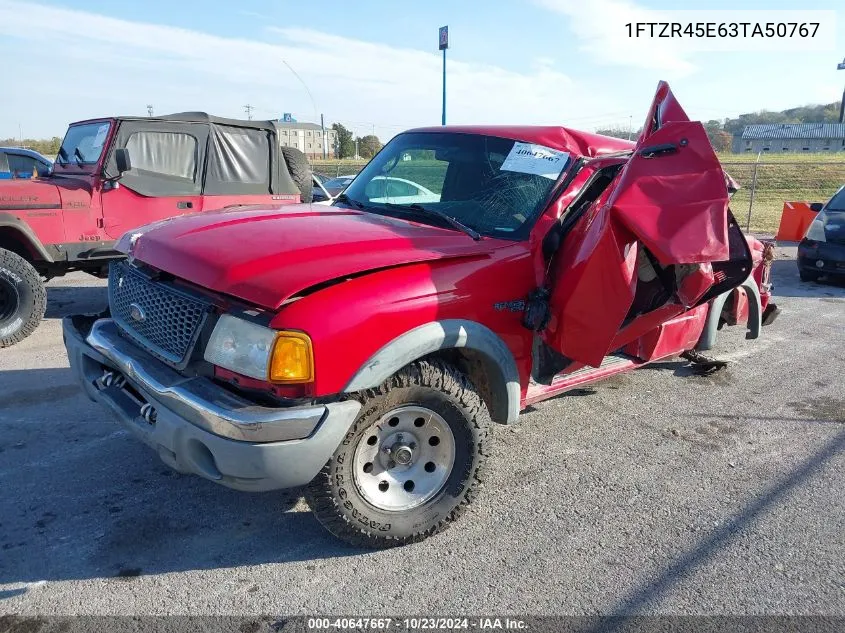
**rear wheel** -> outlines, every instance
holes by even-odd
[[[282,147],[281,151],[290,175],[300,192],[301,202],[306,203],[312,202],[313,194],[313,190],[312,171],[305,155],[297,149],[290,147]]]
[[[8,347],[21,341],[34,331],[45,314],[46,308],[46,291],[39,275],[32,265],[18,255],[5,249],[0,249],[0,348]]]
[[[446,529],[463,513],[475,494],[483,473],[490,420],[487,410],[477,392],[466,376],[448,364],[433,360],[415,362],[399,372],[380,388],[364,392],[362,412],[329,462],[308,487],[307,497],[317,520],[334,535],[356,546],[386,548],[420,541]]]
[[[807,282],[811,282],[816,281],[821,277],[820,273],[812,271],[807,271],[803,269],[799,269],[799,274],[801,281]]]

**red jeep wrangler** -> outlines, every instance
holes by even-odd
[[[104,315],[68,317],[63,332],[72,368],[91,398],[100,402],[172,467],[239,490],[256,491],[302,486],[319,521],[335,535],[359,545],[385,547],[418,541],[445,529],[464,511],[482,478],[490,421],[509,425],[531,403],[665,357],[709,348],[721,324],[746,323],[750,339],[777,313],[769,293],[770,250],[742,233],[730,212],[727,180],[700,123],[690,121],[662,83],[637,144],[558,127],[437,127],[399,134],[376,156],[331,207],[290,206],[280,210],[241,209],[181,218],[134,232],[118,245],[130,258],[110,265],[110,310]]]
[[[293,148],[280,148],[273,122],[229,120],[195,112],[152,118],[113,118],[84,121],[70,125],[51,173],[45,178],[0,181],[0,347],[8,347],[29,335],[43,318],[47,299],[41,277],[50,278],[76,269],[99,275],[107,270],[108,261],[123,255],[114,250],[114,241],[129,229],[173,216],[239,204],[310,202],[311,172],[304,155]]]

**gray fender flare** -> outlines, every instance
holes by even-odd
[[[397,337],[385,345],[366,361],[345,387],[344,392],[354,392],[379,386],[400,369],[419,358],[441,350],[454,349],[466,349],[476,351],[482,359],[484,371],[489,382],[491,403],[490,414],[494,421],[508,424],[516,421],[520,408],[520,384],[518,371],[511,351],[500,337],[487,327],[474,321],[450,319],[423,324]]]
[[[696,348],[702,351],[712,349],[715,343],[719,322],[726,301],[735,289],[731,289],[711,300],[707,320]],[[759,337],[762,324],[761,299],[758,287],[752,276],[750,276],[738,286],[746,290],[748,296],[749,312],[746,339],[755,339]]]
[[[53,262],[54,258],[45,248],[29,225],[16,216],[9,213],[0,212],[0,228],[5,227],[11,228],[19,232],[22,236],[40,256],[47,262]]]

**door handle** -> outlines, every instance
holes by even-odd
[[[190,201],[181,201],[177,202],[177,208],[180,209],[189,209],[193,208],[193,203]]]
[[[672,154],[678,151],[678,146],[672,143],[667,143],[643,148],[638,153],[639,156],[648,159],[663,155]],[[682,145],[686,143],[682,143]]]

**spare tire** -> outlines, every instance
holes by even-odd
[[[292,147],[281,147],[282,155],[286,163],[289,174],[300,192],[301,202],[306,203],[312,202],[313,186],[312,171],[305,154]]]

